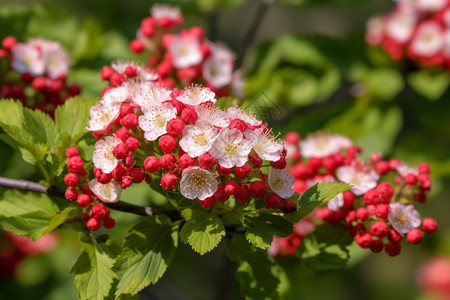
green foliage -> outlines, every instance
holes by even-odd
[[[404,86],[404,82],[402,76],[399,71],[391,68],[377,68],[369,71],[365,73],[362,81],[370,94],[377,98],[384,100],[392,100],[397,94],[403,90]]]
[[[438,100],[445,92],[447,90],[450,83],[450,76],[447,71],[441,70],[433,70],[425,69],[419,71],[408,74],[408,82],[415,91],[420,94],[424,96],[430,100]]]
[[[70,272],[75,274],[74,281],[74,285],[77,291],[78,291],[79,299],[89,299],[103,300],[108,295],[116,275],[112,269],[114,264],[114,259],[109,252],[107,245],[98,242],[92,238],[81,233],[81,254]]]
[[[301,247],[297,251],[296,255],[300,257],[306,265],[317,271],[334,270],[345,268],[349,258],[349,252],[346,248],[353,242],[353,237],[349,234],[344,225],[330,225],[326,223],[317,228],[313,234],[305,238]]]
[[[301,197],[298,206],[297,211],[286,215],[285,218],[290,221],[294,223],[299,221],[313,211],[313,209],[320,206],[325,204],[339,193],[349,190],[351,187],[350,185],[339,182],[328,182],[326,183],[318,183],[312,187],[307,190]]]
[[[225,229],[222,220],[217,215],[209,213],[203,210],[191,209],[190,208],[182,210],[182,216],[186,221],[181,230],[180,234],[180,238],[182,242],[190,245],[194,251],[202,255],[214,249],[225,235]]]
[[[236,278],[240,285],[241,294],[247,299],[282,299],[282,293],[289,284],[282,268],[275,263],[274,259],[268,256],[266,251],[254,247],[248,243],[242,235],[234,234],[227,245],[227,255],[229,259],[237,264]]]
[[[247,230],[245,235],[247,240],[256,247],[263,249],[267,248],[271,245],[274,236],[279,237],[286,237],[293,233],[293,224],[280,216],[266,213],[260,213],[257,217],[251,218],[247,218],[245,226]]]
[[[120,254],[117,258],[114,266],[120,279],[117,286],[116,297],[122,294],[129,294],[134,295],[150,284],[156,283],[162,276],[165,272],[173,257],[178,244],[178,225],[172,224],[169,218],[165,216],[158,216],[154,218],[147,218],[130,229],[122,246]]]
[[[2,196],[0,203],[0,224],[3,229],[7,230],[19,235],[25,235],[30,237],[34,240],[36,240],[45,234],[53,230],[60,225],[63,224],[69,215],[69,208],[61,216],[57,215],[61,209],[47,195],[28,192],[24,193],[17,190],[7,190]]]

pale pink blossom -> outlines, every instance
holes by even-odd
[[[174,6],[165,4],[154,4],[151,9],[151,15],[154,19],[159,20],[163,18],[167,19],[173,22],[178,22],[181,20],[182,16],[181,10],[178,6]]]
[[[226,168],[231,168],[235,166],[239,167],[244,165],[248,160],[248,156],[252,148],[252,143],[244,138],[242,132],[235,128],[231,130],[225,127],[219,134],[209,151],[212,156],[218,159],[218,163],[222,166]]]
[[[354,161],[350,166],[343,166],[339,167],[336,171],[336,175],[339,181],[352,185],[351,190],[354,194],[358,196],[362,195],[371,189],[376,187],[379,176],[375,171],[371,169],[367,166],[358,161]]]
[[[444,31],[440,24],[436,21],[425,21],[419,25],[416,33],[410,44],[410,50],[414,55],[423,57],[427,57],[432,56],[438,53],[443,50],[445,44],[445,40]]]
[[[102,201],[108,203],[114,203],[119,201],[122,189],[119,184],[116,183],[112,181],[106,184],[103,184],[99,182],[95,179],[94,179],[90,181],[89,186],[90,190]]]
[[[200,201],[212,196],[216,192],[218,187],[218,183],[213,174],[207,170],[204,170],[196,166],[185,168],[182,173],[182,178],[180,184],[180,188],[181,194],[185,197],[189,199],[193,199],[198,198]]]
[[[123,74],[128,66],[132,67],[136,69],[137,73],[136,77],[133,78],[135,79],[144,82],[151,82],[156,80],[159,76],[154,72],[145,67],[142,66],[132,61],[126,61],[118,60],[111,63],[112,68],[118,73],[119,73]]]
[[[444,8],[448,3],[448,1],[446,0],[415,0],[416,7],[420,10],[426,11],[429,12],[436,12]]]
[[[269,175],[268,181],[271,188],[273,192],[282,198],[288,198],[294,195],[293,187],[295,182],[295,178],[290,172],[285,169],[278,169],[272,168]]]
[[[166,126],[169,121],[177,116],[177,111],[171,103],[158,103],[156,104],[150,103],[143,108],[144,115],[139,116],[139,125],[141,129],[145,132],[144,136],[147,140],[154,141],[159,137],[167,133]]]
[[[200,49],[200,44],[197,38],[185,35],[178,35],[174,36],[172,41],[168,47],[169,52],[173,55],[173,64],[175,68],[180,69],[188,68],[194,66],[199,65],[202,61],[203,57],[202,53]]]
[[[211,125],[205,122],[199,122],[197,121],[195,125],[188,125],[183,129],[182,137],[179,142],[180,147],[183,151],[187,152],[190,157],[196,157],[201,155],[209,150],[213,144],[218,135],[218,129]]]
[[[188,105],[194,106],[198,105],[202,103],[209,102],[215,103],[216,101],[215,97],[215,93],[213,92],[208,88],[197,85],[192,85],[192,86],[185,88],[181,95],[177,96],[176,99],[181,102]]]
[[[32,75],[40,75],[44,73],[45,69],[45,62],[39,50],[32,46],[21,43],[17,43],[12,49],[12,60],[11,65],[13,69],[20,73],[29,73]]]
[[[409,174],[418,175],[419,175],[419,173],[417,167],[413,167],[403,163],[396,165],[395,169],[400,176],[405,177]]]
[[[122,141],[114,136],[105,136],[104,139],[98,140],[95,144],[95,150],[93,154],[93,162],[95,167],[102,170],[102,172],[108,174],[112,172],[117,166],[119,162],[115,157],[113,153],[115,146],[122,143]]]
[[[61,76],[67,76],[70,66],[70,61],[68,53],[64,50],[59,42],[43,39],[37,38],[35,39],[31,39],[26,43],[40,51],[44,61],[45,61],[45,73],[52,79],[56,79]]]
[[[156,104],[171,100],[171,91],[159,85],[150,83],[143,83],[145,84],[140,84],[134,92],[133,98],[133,102],[134,102],[143,108],[144,107],[149,104]]]
[[[407,42],[411,37],[413,33],[414,28],[416,25],[417,19],[413,12],[394,12],[389,15],[386,20],[386,26],[385,28],[387,36],[388,36],[398,43],[402,44]]]
[[[421,224],[421,218],[419,213],[415,209],[413,205],[407,205],[398,202],[390,204],[390,211],[388,217],[389,221],[393,227],[396,231],[403,235],[407,233],[414,228],[418,228]]]
[[[252,142],[252,146],[254,151],[258,154],[261,159],[271,161],[277,161],[281,158],[280,154],[283,149],[283,143],[277,141],[275,136],[270,131],[263,128],[259,128],[255,130],[245,130],[245,137]]]
[[[204,103],[196,106],[195,110],[198,116],[198,119],[214,126],[223,128],[224,127],[228,127],[230,123],[229,119],[227,119],[227,115],[224,111],[217,107],[216,108],[213,103],[209,102],[208,103]]]
[[[262,124],[262,122],[256,118],[256,117],[252,111],[241,108],[236,106],[232,106],[227,109],[227,115],[229,119],[239,119],[247,123],[252,126],[258,126]]]
[[[315,134],[311,134],[309,135],[299,143],[301,154],[304,158],[315,157],[326,157],[338,153],[342,150],[352,146],[352,141],[348,138],[344,136],[335,134],[317,133]]]
[[[344,200],[343,193],[340,193],[328,201],[327,206],[331,211],[338,211],[344,204]]]
[[[120,87],[115,87],[108,90],[103,95],[101,100],[102,104],[107,105],[119,105],[127,100],[129,96],[129,92],[127,87],[123,86],[118,86]]]
[[[202,65],[203,75],[206,81],[212,85],[217,88],[221,88],[226,86],[230,84],[233,78],[234,56],[232,52],[225,46],[221,44],[210,44],[211,54],[204,62]]]
[[[90,108],[90,119],[86,130],[91,131],[99,131],[106,130],[113,121],[119,116],[120,110],[120,104],[117,103],[113,104],[106,104],[99,102]]]

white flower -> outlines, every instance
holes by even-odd
[[[12,49],[12,60],[11,65],[13,69],[20,73],[29,73],[32,75],[40,75],[44,73],[45,69],[45,62],[39,50],[31,46],[26,44],[18,43]]]
[[[230,84],[233,78],[234,58],[233,54],[226,46],[219,44],[210,44],[211,54],[205,61],[202,65],[202,73],[206,81],[212,85],[217,88],[221,88]]]
[[[389,221],[393,227],[396,231],[403,235],[407,233],[414,228],[418,228],[421,224],[421,218],[419,213],[415,209],[413,205],[405,205],[401,203],[397,202],[389,205],[391,209],[388,216]]]
[[[205,102],[211,102],[215,103],[216,101],[215,97],[215,93],[213,92],[208,88],[200,86],[194,85],[184,89],[184,91],[180,94],[182,95],[177,96],[176,99],[181,102],[188,105],[195,106]]]
[[[162,18],[166,18],[172,21],[176,21],[180,19],[182,16],[180,8],[177,6],[173,6],[165,4],[154,4],[151,9],[151,16],[155,19],[157,20]]]
[[[208,170],[204,170],[196,166],[185,168],[182,173],[182,178],[180,184],[180,188],[181,194],[185,197],[189,199],[193,199],[198,198],[199,200],[203,200],[211,196],[216,192],[218,187],[218,183],[214,176]]]
[[[95,150],[93,154],[93,160],[94,166],[102,170],[103,173],[111,173],[115,169],[119,162],[114,156],[113,151],[115,146],[122,143],[122,141],[114,136],[107,136],[103,139],[99,140],[95,143]]]
[[[62,48],[61,44],[57,42],[38,38],[39,39],[31,39],[26,43],[40,50],[43,58],[45,62],[45,71],[51,79],[55,79],[60,76],[64,76],[68,74],[69,69],[70,65],[70,61],[68,53]]]
[[[310,135],[299,143],[301,154],[304,158],[315,157],[325,157],[334,154],[338,153],[342,150],[352,146],[352,143],[350,139],[344,136],[340,135],[320,133]]]
[[[253,146],[253,150],[258,154],[261,159],[271,161],[277,161],[281,158],[280,153],[283,149],[283,144],[279,142],[275,141],[275,138],[271,132],[262,128],[254,130],[255,131],[246,129],[245,134],[246,139],[252,141]]]
[[[327,206],[330,210],[334,211],[338,211],[344,204],[344,202],[343,193],[340,193],[328,201]]]
[[[241,167],[247,162],[249,153],[250,153],[252,147],[252,143],[244,138],[243,134],[239,130],[235,128],[230,130],[228,128],[224,128],[219,134],[209,151],[212,156],[218,159],[218,163],[222,166],[226,168],[231,168],[235,166]]]
[[[127,61],[117,60],[113,62],[112,61],[111,65],[114,70],[118,73],[119,73],[123,74],[128,66],[130,66],[136,69],[137,70],[137,74],[135,78],[143,82],[151,82],[157,79],[158,79],[158,75],[154,72],[150,70],[145,67],[141,66],[136,63],[132,61]]]
[[[218,129],[205,122],[199,122],[197,121],[195,125],[190,125],[186,126],[183,130],[182,137],[179,142],[180,147],[183,151],[187,152],[190,157],[196,157],[201,155],[209,150],[214,142],[218,135]]]
[[[105,92],[101,100],[102,104],[107,105],[114,105],[119,104],[119,105],[125,101],[126,101],[129,96],[128,88],[124,86],[120,86],[118,87],[114,87]]]
[[[415,3],[418,9],[430,12],[436,12],[442,9],[447,5],[447,1],[445,0],[415,0]]]
[[[225,112],[219,108],[214,106],[215,105],[210,102],[207,103],[195,106],[195,110],[198,116],[198,119],[204,122],[206,122],[214,126],[223,128],[229,126],[230,122]]]
[[[254,114],[250,110],[246,110],[242,108],[240,108],[236,106],[232,106],[227,109],[227,112],[228,118],[233,119],[239,119],[247,123],[252,126],[258,126],[262,124],[262,122],[256,118]]]
[[[106,184],[103,184],[99,182],[95,179],[94,179],[89,182],[89,187],[94,194],[102,201],[108,203],[114,203],[119,201],[122,189],[120,186],[112,181]]]
[[[148,84],[143,84],[139,85],[139,89],[135,91],[134,98],[133,96],[133,101],[140,106],[144,107],[149,104],[154,104],[161,103],[165,101],[171,100],[171,91],[159,85],[155,84],[151,84],[147,83]]]
[[[293,188],[295,181],[294,176],[288,171],[284,169],[278,169],[272,168],[270,172],[268,181],[272,191],[282,198],[288,198],[295,194]]]
[[[352,185],[351,191],[358,196],[362,195],[371,189],[376,187],[379,176],[375,171],[371,169],[359,162],[355,161],[349,166],[342,166],[337,169],[336,174],[337,178],[342,182]]]
[[[166,129],[166,125],[171,119],[176,118],[177,114],[176,107],[175,109],[171,103],[161,103],[153,104],[151,103],[143,108],[144,115],[139,116],[139,125],[141,129],[145,131],[144,136],[147,140],[153,141],[157,139],[158,137],[167,133]]]
[[[419,175],[418,169],[415,167],[410,166],[402,163],[403,164],[398,164],[395,168],[397,172],[400,176],[405,177],[409,174]]]
[[[179,69],[183,69],[198,65],[202,62],[203,57],[202,53],[200,49],[200,43],[195,37],[178,35],[174,36],[173,40],[168,47],[169,52],[173,55],[173,64],[175,68]]]
[[[409,40],[413,33],[413,31],[417,21],[415,16],[412,12],[406,11],[404,12],[396,12],[391,14],[387,17],[385,31],[386,29],[386,34],[390,37],[395,41],[399,43],[405,43]]]
[[[410,47],[412,53],[418,56],[427,57],[434,55],[441,51],[444,47],[445,43],[445,39],[444,32],[441,26],[438,22],[434,21],[425,21],[419,25],[418,29],[416,34],[411,42]]]
[[[99,131],[107,129],[110,124],[119,116],[120,110],[120,104],[110,104],[106,105],[101,102],[99,102],[90,108],[90,116],[91,118],[87,127],[86,126],[86,130],[91,131]]]

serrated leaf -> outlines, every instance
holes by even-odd
[[[269,257],[266,251],[256,248],[249,244],[242,235],[234,234],[227,247],[227,257],[237,264],[236,278],[240,285],[241,294],[247,299],[265,299],[270,300],[282,298],[282,292],[288,284],[287,277],[281,267],[276,264],[273,258]]]
[[[15,190],[8,190],[3,195],[0,201],[0,225],[6,230],[21,235],[25,235],[30,237],[34,240],[36,240],[61,224],[51,224],[53,216],[61,210],[59,208],[47,195],[29,192],[25,193]]]
[[[353,241],[353,237],[349,234],[344,225],[332,225],[325,223],[317,228],[313,234],[305,238],[303,244],[297,251],[296,255],[300,257],[306,265],[317,271],[332,270],[342,269],[348,264],[349,254],[347,248]]]
[[[85,129],[88,123],[89,117],[90,108],[99,100],[95,99],[87,99],[80,97],[75,97],[66,101],[63,105],[58,107],[55,112],[55,121],[56,125],[61,133],[65,133],[71,138],[73,143],[77,143],[77,138],[81,137],[86,131]]]
[[[113,281],[117,277],[112,269],[114,264],[114,260],[106,250],[107,246],[103,250],[102,245],[85,236],[81,238],[82,243],[80,249],[82,252],[72,269],[71,273],[75,274],[74,283],[75,288],[78,292],[79,299],[90,299],[102,300],[109,294]]]
[[[202,255],[214,249],[219,243],[226,232],[222,221],[217,215],[209,213],[203,210],[187,209],[182,211],[182,215],[186,222],[183,226],[179,236],[182,242],[190,245],[192,249]]]
[[[247,230],[245,235],[247,240],[251,243],[256,247],[263,249],[267,248],[271,245],[274,236],[279,237],[287,237],[293,233],[293,224],[280,216],[276,215],[268,214],[262,214],[257,217],[249,219],[246,223]]]
[[[126,237],[120,253],[114,266],[118,273],[120,280],[117,286],[116,297],[122,294],[129,294],[134,295],[147,286],[155,283],[161,278],[173,258],[178,242],[178,225],[172,225],[169,218],[162,216],[158,216],[154,218],[148,218],[133,227],[128,233]]]
[[[347,184],[339,182],[328,182],[326,183],[319,183],[310,188],[304,193],[302,195],[299,202],[299,206],[297,211],[289,214],[285,215],[285,218],[293,223],[299,222],[303,218],[311,212],[317,207],[323,205],[338,194],[345,191],[349,190],[351,186]]]

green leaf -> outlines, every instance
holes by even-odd
[[[52,222],[53,217],[59,212],[59,208],[47,195],[28,192],[24,193],[17,190],[8,190],[3,195],[0,201],[0,224],[5,230],[10,231],[16,234],[30,236],[34,241],[54,229],[62,223]]]
[[[293,233],[293,224],[282,217],[277,215],[269,214],[260,214],[258,217],[246,219],[246,226],[247,230],[245,235],[247,240],[251,243],[256,247],[264,249],[268,248],[271,244],[274,236],[279,237],[287,237]]]
[[[87,99],[80,97],[75,97],[66,101],[63,105],[58,107],[55,112],[55,121],[56,125],[61,133],[66,134],[70,137],[73,143],[76,143],[78,139],[86,133],[85,129],[88,123],[89,117],[90,108],[99,100],[95,99]]]
[[[420,94],[424,96],[430,100],[438,100],[444,93],[447,90],[450,83],[450,78],[449,74],[445,71],[427,70],[423,70],[416,72],[408,74],[408,82],[415,91]]]
[[[182,210],[182,216],[186,221],[180,233],[180,238],[182,242],[190,245],[192,249],[202,255],[214,249],[219,243],[226,232],[222,221],[217,215],[209,213],[203,210],[188,209]]]
[[[376,97],[385,100],[391,100],[402,90],[404,86],[404,82],[400,72],[394,69],[384,68],[380,68],[369,71],[365,75],[363,80],[369,92]]]
[[[114,280],[117,276],[112,269],[114,264],[114,260],[107,251],[108,246],[101,244],[86,236],[82,235],[81,240],[81,254],[70,272],[75,274],[74,281],[75,289],[78,291],[79,299],[92,299],[103,300],[108,295]]]
[[[164,216],[158,216],[154,218],[148,218],[133,227],[128,233],[122,246],[121,252],[117,259],[115,264],[120,280],[117,286],[116,297],[122,294],[129,294],[134,295],[147,286],[156,283],[162,276],[173,258],[178,242],[178,225],[172,225],[170,219]]]
[[[352,187],[350,185],[339,182],[328,182],[326,183],[319,183],[310,188],[304,193],[302,195],[299,202],[299,206],[297,211],[286,215],[285,216],[286,219],[294,223],[298,222],[307,215],[311,212],[317,207],[323,205],[338,194],[348,190]]]
[[[240,285],[241,294],[247,299],[282,299],[282,293],[286,288],[289,283],[287,277],[281,267],[276,264],[273,258],[269,257],[266,251],[256,248],[249,244],[242,235],[234,234],[227,247],[227,257],[237,264],[236,278]]]
[[[349,234],[344,225],[332,225],[325,223],[317,228],[313,234],[305,238],[302,245],[295,254],[300,257],[306,265],[318,271],[343,269],[347,265],[349,257],[349,252],[346,248],[353,242],[353,237]]]

